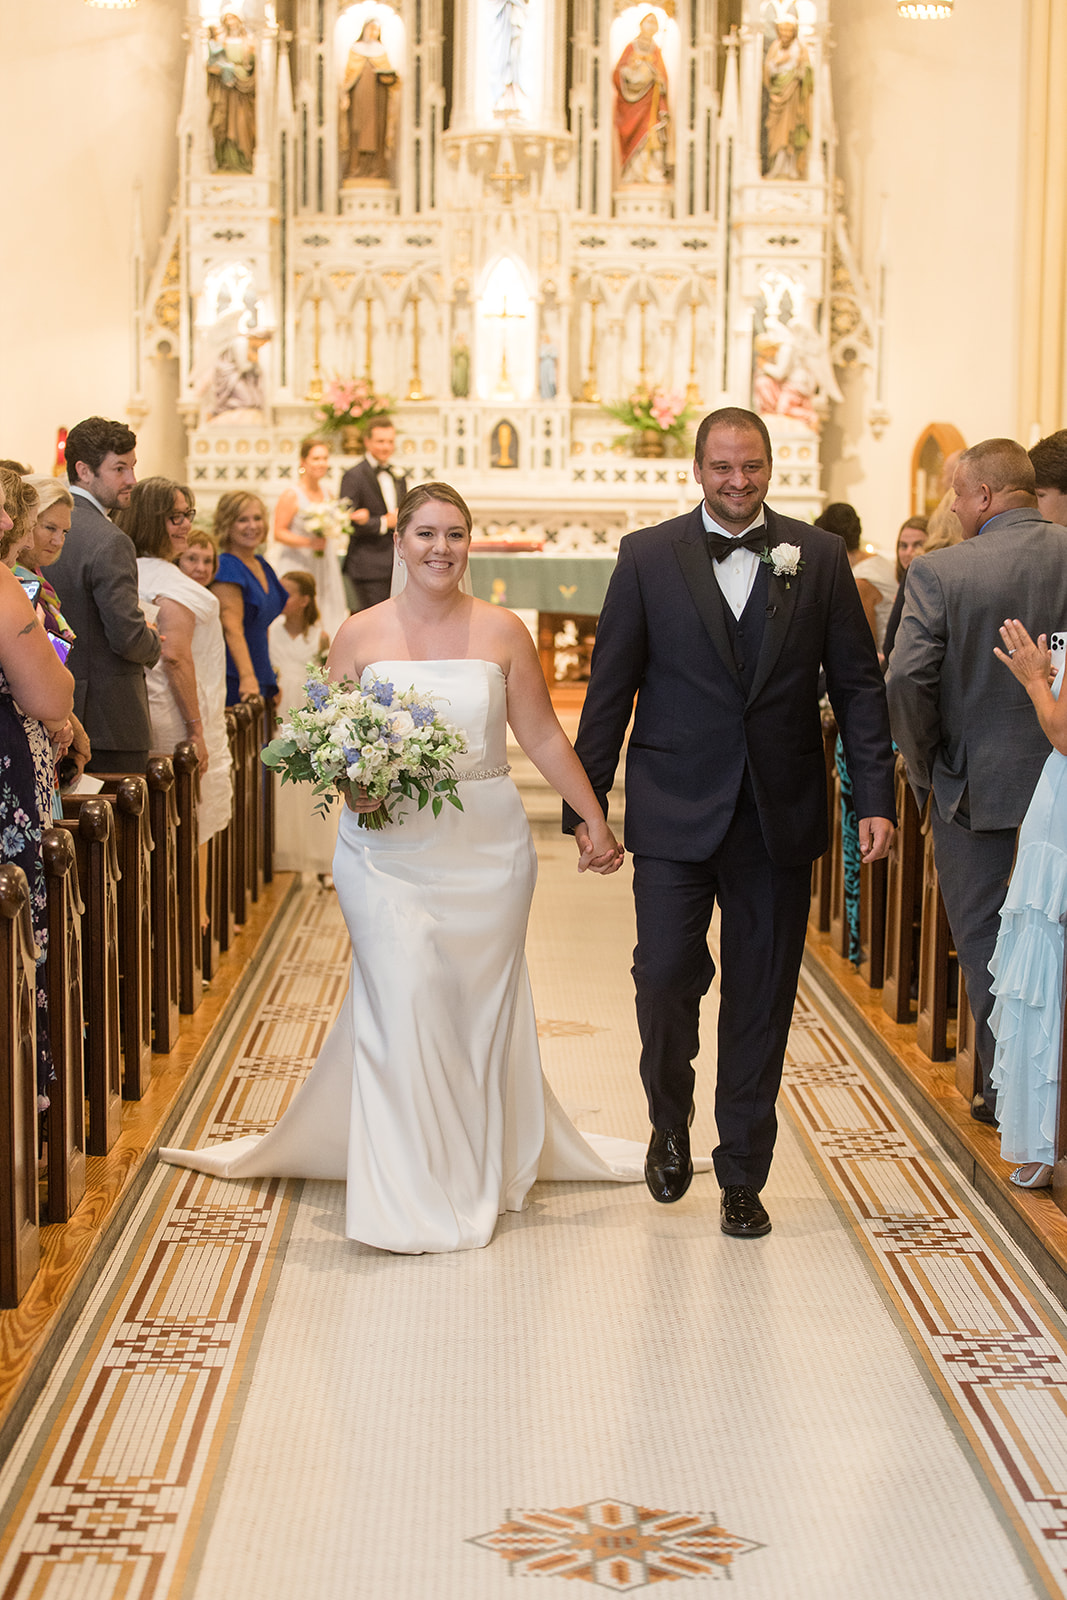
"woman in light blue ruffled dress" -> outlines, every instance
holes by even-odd
[[[1005,648],[994,651],[1027,691],[1053,748],[1043,769],[1019,834],[1015,864],[1001,916],[1001,926],[991,965],[995,1000],[990,1022],[997,1041],[993,1070],[1002,1157],[1018,1164],[1010,1178],[1018,1187],[1037,1188],[1050,1184],[1054,1158],[1063,1016],[1064,926],[1067,915],[1067,698],[1059,700],[1060,680],[1051,681],[1051,657],[1043,634],[1035,644],[1018,619],[1006,621],[1000,631]]]

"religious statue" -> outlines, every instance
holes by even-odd
[[[556,399],[557,390],[558,349],[546,330],[541,335],[538,360],[538,379],[539,395],[542,400]]]
[[[470,393],[470,352],[466,336],[460,331],[454,338],[451,361],[451,390],[453,397],[467,399]]]
[[[366,180],[387,180],[391,178],[396,145],[399,78],[384,49],[378,22],[372,18],[367,21],[349,53],[342,84],[340,125],[340,169],[343,182]]]
[[[210,131],[214,142],[215,167],[218,172],[252,173],[255,144],[255,49],[242,18],[230,10],[222,15],[219,26],[209,27],[207,71]]]
[[[662,55],[654,40],[659,24],[654,12],[648,12],[641,19],[637,35],[622,50],[613,75],[615,90],[614,122],[617,136],[620,184],[664,184],[669,180],[669,143],[668,78]]]
[[[527,96],[524,74],[523,47],[529,0],[488,0],[492,12],[490,74],[490,92],[494,117],[505,120],[522,115],[526,110]]]
[[[763,174],[769,178],[806,179],[812,130],[813,71],[809,52],[800,37],[797,21],[784,17],[776,26],[776,39],[768,46],[765,57],[763,78],[765,94],[764,137],[765,148]]]
[[[756,410],[762,415],[788,416],[802,422],[816,432],[820,428],[822,419],[817,403],[819,397],[840,401],[841,395],[818,333],[796,317],[784,324],[776,313],[767,314],[763,331],[755,337],[755,372],[753,386]]]

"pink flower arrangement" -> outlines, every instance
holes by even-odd
[[[603,407],[608,414],[626,426],[631,434],[620,436],[616,441],[617,446],[632,446],[635,438],[647,433],[663,435],[663,445],[670,444],[678,454],[683,453],[686,443],[686,432],[694,416],[693,408],[687,404],[684,396],[658,387],[651,391],[645,387],[638,387],[626,401]]]
[[[389,398],[375,395],[364,380],[334,378],[326,386],[321,407],[315,418],[326,431],[333,432],[352,425],[365,429],[372,421],[389,413]]]
[[[663,431],[670,431],[686,407],[685,396],[675,393],[671,393],[658,389],[653,392],[650,401],[651,416]]]

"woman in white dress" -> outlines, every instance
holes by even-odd
[[[160,476],[139,481],[132,489],[128,506],[113,513],[113,519],[133,541],[138,555],[138,586],[141,599],[157,607],[162,650],[159,662],[145,673],[154,750],[171,756],[176,744],[187,739],[194,745],[200,762],[199,833],[202,926],[207,926],[207,843],[229,824],[232,807],[232,766],[225,721],[226,673],[225,648],[217,596],[177,567],[177,558],[186,548],[195,507],[190,489]]]
[[[323,484],[330,468],[329,447],[321,438],[307,437],[301,443],[298,487],[284,492],[274,511],[274,539],[278,547],[271,557],[278,570],[298,567],[308,572],[315,581],[319,608],[325,628],[332,638],[349,613],[340,564],[346,551],[329,540],[304,529],[304,518],[310,511],[323,509],[334,503]]]
[[[1055,1150],[1063,1027],[1064,925],[1067,920],[1067,703],[1058,680],[1050,685],[1051,659],[1044,634],[1035,643],[1018,619],[1006,621],[1000,630],[1005,649],[994,652],[1026,689],[1052,747],[1019,832],[1015,861],[1001,917],[998,939],[990,964],[995,1000],[989,1023],[997,1040],[992,1073],[1003,1159],[1018,1164],[1010,1176],[1015,1185],[1025,1188],[1046,1187],[1051,1181]]]
[[[515,615],[461,592],[470,541],[470,512],[449,485],[423,484],[402,501],[395,541],[408,578],[401,593],[345,622],[328,658],[331,678],[390,680],[396,688],[429,691],[444,715],[465,730],[469,748],[456,765],[463,811],[445,805],[439,819],[403,801],[403,819],[376,831],[361,828],[352,808],[341,812],[333,875],[353,948],[350,990],[322,1053],[287,1113],[268,1135],[200,1151],[162,1150],[163,1159],[223,1177],[298,1176],[347,1180],[346,1229],[348,1236],[391,1251],[414,1253],[485,1246],[492,1237],[498,1214],[519,1209],[536,1178],[641,1181],[645,1150],[637,1143],[583,1137],[566,1118],[543,1079],[523,946],[537,863],[520,796],[506,774],[506,723],[540,771],[588,823],[591,841],[578,870],[615,872],[623,857],[556,717],[529,634]]]
[[[288,597],[284,610],[268,627],[268,647],[278,681],[277,722],[284,722],[292,710],[306,704],[305,685],[309,667],[324,662],[330,643],[329,635],[320,628],[315,583],[311,575],[302,569],[285,572],[280,579]],[[329,878],[337,834],[336,812],[324,818],[315,809],[317,800],[306,786],[279,782],[275,788],[275,838],[274,865],[279,871],[314,872],[324,888],[332,887]]]

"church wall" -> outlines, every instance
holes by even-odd
[[[910,462],[915,441],[929,421],[953,422],[970,444],[984,437],[1015,434],[1017,415],[1018,324],[1026,34],[1021,13],[997,0],[964,0],[948,21],[920,23],[899,19],[890,0],[840,0],[833,6],[833,85],[839,138],[838,163],[854,245],[873,300],[877,300],[880,255],[885,261],[885,404],[891,419],[879,440],[866,422],[875,395],[873,374],[845,380],[845,405],[838,407],[824,438],[825,485],[830,498],[853,501],[863,520],[866,539],[890,551],[900,522],[910,513]]]
[[[94,412],[125,419],[132,394],[131,249],[134,231],[134,184],[141,183],[147,272],[152,266],[177,182],[176,130],[185,57],[181,8],[171,0],[144,0],[133,10],[108,12],[71,0],[48,4],[0,0],[0,96],[6,127],[4,234],[0,263],[0,301],[4,308],[0,347],[0,453],[31,461],[38,470],[52,470],[56,430]],[[174,378],[149,366],[145,374],[146,401],[152,411],[139,433],[141,471],[178,471],[184,458],[184,437],[174,410]]]

